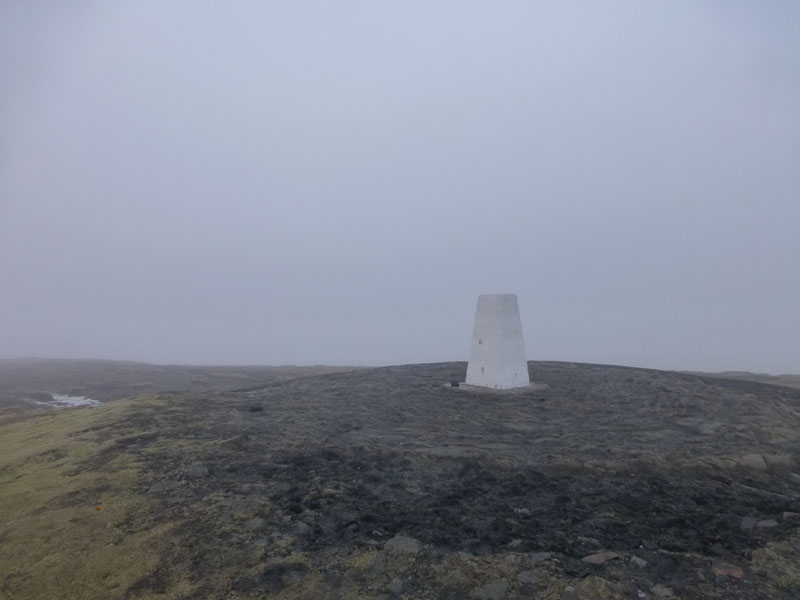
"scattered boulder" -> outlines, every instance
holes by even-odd
[[[794,464],[791,456],[783,454],[767,454],[763,456],[765,462],[770,469],[777,470],[790,470]]]
[[[764,457],[760,454],[749,454],[742,456],[739,460],[739,464],[746,468],[758,471],[767,471],[768,467]]]
[[[778,522],[773,519],[764,519],[766,520],[761,520],[756,523],[756,528],[772,528],[778,526]]]
[[[508,579],[503,578],[484,585],[473,592],[472,596],[478,600],[503,600],[508,592],[509,584]]]
[[[311,527],[306,522],[298,520],[294,526],[294,530],[295,534],[301,537],[305,537],[309,535],[311,531]]]
[[[542,562],[546,561],[550,559],[553,553],[547,552],[538,552],[536,553],[531,553],[529,556],[530,560],[535,563],[538,562]]]
[[[586,563],[590,564],[599,565],[606,563],[610,560],[618,558],[618,554],[612,551],[606,551],[604,552],[596,553],[585,556],[581,560]]]
[[[415,539],[407,536],[399,535],[387,541],[384,545],[385,550],[390,553],[402,553],[415,554],[419,552],[421,548],[421,544]]]
[[[634,555],[631,557],[629,562],[630,564],[639,568],[644,568],[648,565],[648,561]]]
[[[454,569],[448,571],[439,577],[439,581],[446,587],[451,588],[456,588],[461,589],[466,587],[471,583],[471,579],[464,573],[460,570]]]
[[[787,511],[782,513],[782,519],[783,521],[795,523],[800,522],[800,513]]]
[[[744,575],[742,568],[727,562],[720,561],[713,563],[711,571],[714,576],[723,576],[741,579]]]
[[[743,517],[740,522],[740,530],[751,530],[756,527],[756,526],[759,521],[759,519],[752,517]]]
[[[654,597],[659,598],[670,598],[674,596],[674,594],[672,589],[661,584],[657,584],[650,588],[650,590]]]

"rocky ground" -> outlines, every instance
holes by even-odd
[[[61,531],[65,539],[96,539],[109,552],[143,559],[91,571],[102,583],[69,588],[73,598],[433,598],[520,599],[660,598],[795,599],[800,591],[800,390],[758,383],[614,366],[531,362],[531,379],[543,385],[511,393],[477,392],[444,385],[464,378],[465,363],[386,367],[277,380],[247,390],[156,394],[94,408],[70,409],[69,423],[58,430],[64,441],[33,455],[0,456],[0,501],[14,497],[36,505],[36,485],[12,495],[29,472],[58,473],[67,488],[52,491],[44,505],[17,506],[12,522],[0,520],[0,544],[47,544],[22,524],[51,514],[70,515]],[[0,556],[0,598],[40,598],[35,563]],[[66,413],[36,408],[35,415],[0,430],[0,440],[32,439],[62,422]],[[60,565],[58,548],[50,546],[41,556]]]

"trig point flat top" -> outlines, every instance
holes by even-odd
[[[530,384],[520,316],[516,294],[487,294],[479,296],[478,300],[466,378],[466,385],[496,389],[508,389],[529,386]]]

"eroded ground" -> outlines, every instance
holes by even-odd
[[[38,454],[2,455],[0,500],[16,489],[14,519],[0,520],[0,542],[9,547],[33,546],[56,570],[65,568],[47,516],[62,515],[62,537],[104,547],[110,560],[103,570],[91,561],[95,586],[70,587],[71,597],[138,598],[647,598],[797,598],[800,593],[800,391],[783,387],[621,367],[559,363],[531,363],[532,379],[548,387],[506,394],[469,392],[443,384],[464,378],[463,362],[373,369],[279,381],[249,391],[159,395],[57,414],[53,410],[0,431],[0,444],[14,437],[60,435]],[[35,598],[41,575],[36,564],[7,555],[0,557],[0,597]],[[79,565],[61,572],[61,582],[80,575]],[[48,489],[45,483],[58,474],[65,489]]]

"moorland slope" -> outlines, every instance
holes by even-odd
[[[678,598],[791,599],[800,594],[800,390],[760,383],[604,365],[532,362],[531,378],[542,386],[506,394],[469,391],[444,385],[464,377],[465,363],[414,365],[324,373],[301,373],[242,386],[160,390],[91,407],[68,409],[16,405],[14,416],[0,426],[0,598],[478,598]]]

